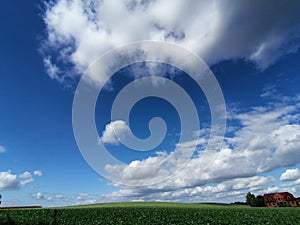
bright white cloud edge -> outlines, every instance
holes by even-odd
[[[46,70],[50,77],[62,82],[65,77],[73,77],[84,72],[91,63],[107,51],[126,43],[144,40],[156,40],[173,42],[199,55],[209,65],[228,59],[240,58],[252,61],[260,68],[264,69],[275,62],[281,56],[295,52],[300,48],[297,40],[300,36],[300,16],[296,9],[300,7],[299,1],[291,1],[283,7],[281,1],[272,1],[272,7],[266,2],[258,2],[248,1],[240,3],[229,1],[182,1],[178,0],[170,1],[159,0],[155,1],[132,1],[126,0],[117,2],[94,0],[85,1],[81,0],[57,0],[46,4],[46,10],[43,18],[46,26],[47,37],[43,44],[42,51],[45,55],[44,62]],[[97,83],[106,81],[103,77],[91,77],[91,80]],[[243,24],[242,29],[240,25],[236,25],[236,20]],[[67,64],[68,72],[63,68]],[[265,11],[270,12],[265,15]]]

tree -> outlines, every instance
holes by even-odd
[[[263,196],[259,195],[257,197],[253,194],[250,192],[248,192],[246,196],[246,203],[252,207],[263,207],[265,206]]]
[[[265,207],[264,199],[262,195],[258,195],[256,198],[256,207]]]
[[[256,199],[255,195],[250,192],[248,192],[246,198],[246,203],[251,206],[252,206],[252,207],[256,205]]]

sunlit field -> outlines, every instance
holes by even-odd
[[[242,206],[230,205],[226,206],[222,205],[196,204],[166,203],[108,203],[110,204],[89,205],[72,207],[56,208],[32,209],[28,209],[0,210],[0,224],[19,224],[29,225],[52,224],[75,224],[79,225],[88,224],[102,224],[106,225],[111,224],[141,224],[145,225],[152,224],[211,224],[231,224],[229,225],[239,224],[299,224],[300,218],[300,207],[290,208],[253,208],[246,206]]]

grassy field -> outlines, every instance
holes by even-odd
[[[108,204],[91,205],[61,208],[29,209],[0,210],[0,224],[37,225],[75,224],[79,225],[88,224],[102,224],[106,225],[113,224],[140,224],[144,225],[165,224],[203,224],[207,225],[220,224],[226,224],[230,225],[239,224],[300,224],[300,207],[292,208],[277,208],[273,209],[267,208],[253,208],[246,206],[229,206],[198,204],[162,203],[110,203]]]

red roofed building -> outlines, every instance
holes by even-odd
[[[285,207],[290,206],[292,207],[297,206],[296,198],[290,193],[288,192],[277,192],[279,193],[274,193],[264,194],[263,196],[265,205],[268,207]]]

